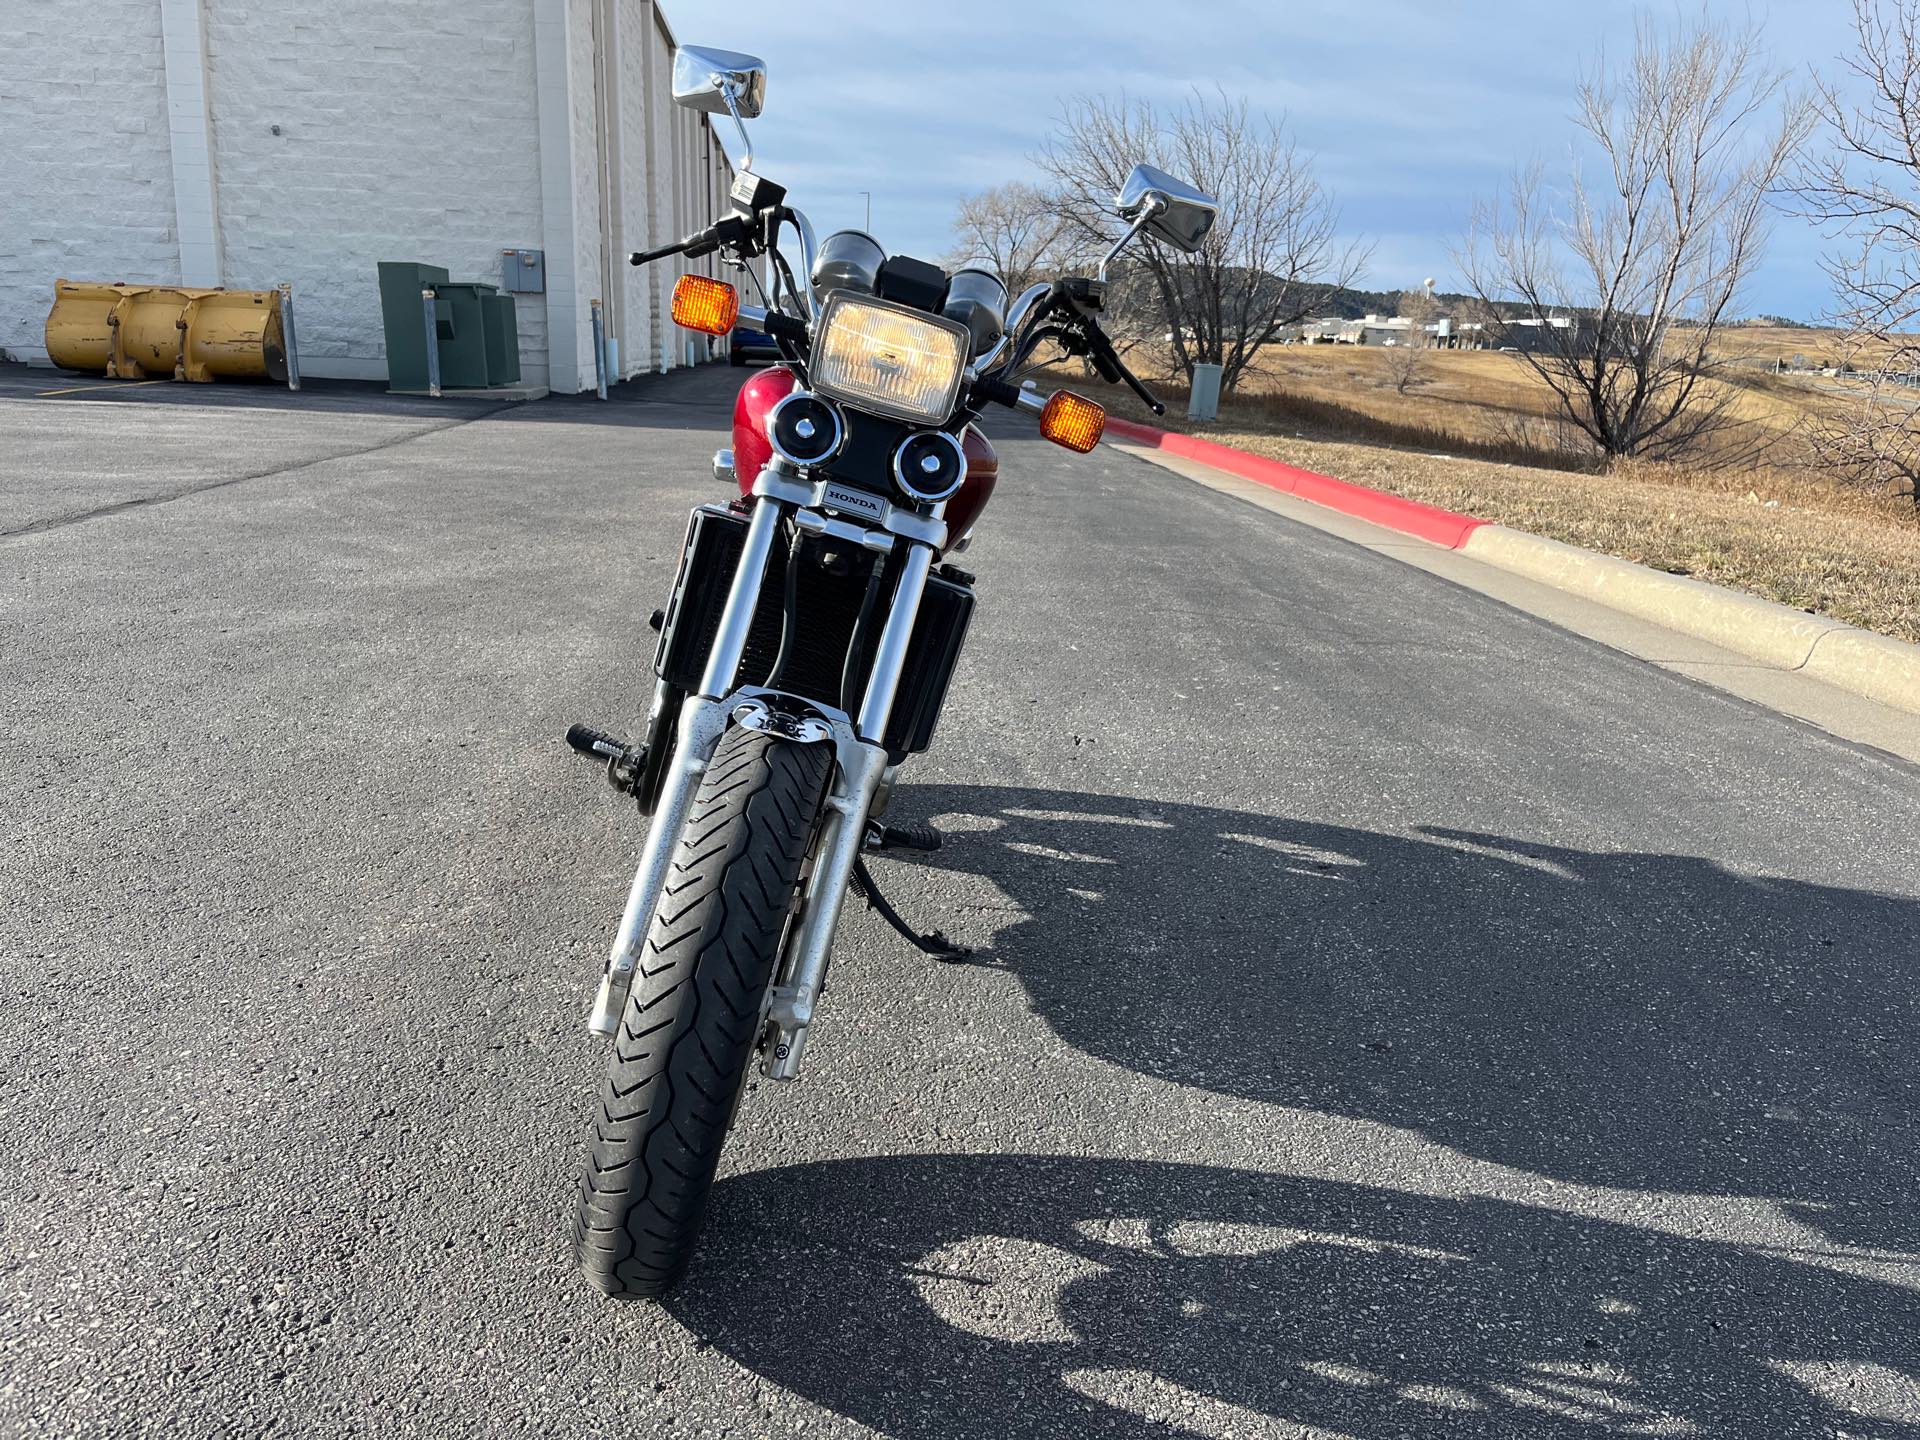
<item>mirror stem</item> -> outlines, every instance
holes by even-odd
[[[743,156],[739,167],[741,171],[750,171],[752,163],[752,148],[749,136],[736,102],[738,84],[731,78],[716,74],[713,78],[718,87],[722,98],[738,132],[743,148]]]
[[[1103,257],[1098,268],[1097,277],[1104,284],[1110,263],[1165,206],[1163,201],[1150,200],[1142,204],[1137,215],[1129,229],[1120,237]]]

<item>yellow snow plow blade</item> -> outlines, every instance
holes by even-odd
[[[219,379],[266,379],[285,384],[287,374],[280,292],[58,281],[46,328],[47,355],[58,367],[132,380],[159,378],[204,382]]]

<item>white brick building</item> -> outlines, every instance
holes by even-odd
[[[600,297],[621,376],[685,364],[695,349],[667,318],[674,263],[632,270],[624,256],[702,227],[724,211],[731,170],[707,116],[671,105],[672,36],[654,0],[328,0],[38,0],[10,8],[0,55],[0,348],[17,360],[45,362],[44,325],[56,278],[265,288],[293,284],[301,369],[307,376],[386,377],[376,266],[381,259],[444,265],[456,279],[501,283],[504,248],[544,250],[546,292],[516,298],[523,379],[569,393],[594,386],[589,300]]]

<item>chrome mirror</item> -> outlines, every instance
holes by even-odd
[[[1143,229],[1146,233],[1187,254],[1197,250],[1210,232],[1218,215],[1218,201],[1200,190],[1150,165],[1138,164],[1130,171],[1114,201],[1114,214],[1133,223],[1133,233]]]
[[[743,121],[758,117],[763,111],[767,78],[765,62],[753,55],[705,47],[683,46],[675,50],[672,79],[673,100],[678,104],[698,111],[729,114],[735,122],[745,154],[740,167],[745,170],[751,166],[751,145]]]

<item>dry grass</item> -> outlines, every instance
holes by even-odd
[[[1743,590],[1785,604],[1920,644],[1920,524],[1873,502],[1836,503],[1832,491],[1777,475],[1759,481],[1759,491],[1724,472],[1681,471],[1669,466],[1626,467],[1599,475],[1448,459],[1373,446],[1287,439],[1221,428],[1209,430],[1209,437],[1329,474],[1665,570]]]
[[[1797,356],[1813,367],[1834,366],[1848,362],[1861,367],[1871,366],[1886,353],[1887,347],[1869,345],[1857,349],[1850,345],[1843,330],[1742,325],[1724,329],[1714,347],[1717,354],[1727,358],[1741,357],[1769,361],[1777,359],[1793,360]]]
[[[1485,456],[1564,468],[1597,468],[1589,446],[1560,416],[1557,398],[1518,355],[1493,351],[1432,351],[1421,357],[1419,382],[1404,393],[1396,392],[1390,373],[1391,351],[1365,346],[1270,347],[1260,358],[1258,369],[1243,385],[1237,412],[1253,417],[1262,405],[1296,406],[1305,400],[1337,405],[1354,413],[1359,423],[1344,429],[1356,438],[1385,438],[1361,434],[1365,422],[1416,427],[1431,436],[1412,443],[1438,448],[1450,440],[1457,450],[1491,445],[1502,453]],[[1834,401],[1831,386],[1757,370],[1730,370],[1728,383],[1708,382],[1709,391],[1731,394],[1730,417],[1737,423],[1705,461],[1785,448],[1811,419]],[[1325,434],[1339,427],[1319,426]]]
[[[1587,454],[1563,447],[1543,405],[1544,389],[1514,356],[1487,352],[1437,352],[1428,357],[1430,381],[1405,395],[1394,394],[1380,351],[1332,346],[1276,349],[1242,395],[1228,398],[1217,424],[1190,424],[1182,418],[1187,397],[1181,386],[1159,386],[1170,413],[1156,422],[1359,483],[1742,591],[1920,644],[1920,529],[1911,500],[1848,491],[1795,464],[1795,434],[1807,418],[1836,397],[1799,381],[1760,374],[1740,386],[1736,411],[1776,440],[1776,464],[1738,467],[1619,464],[1603,472]],[[1154,420],[1123,391],[1100,396],[1117,413]],[[1085,380],[1063,371],[1055,379],[1087,389]]]

